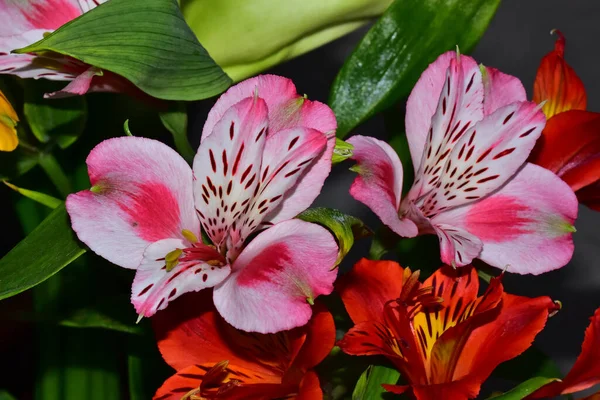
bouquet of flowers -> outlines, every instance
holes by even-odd
[[[588,110],[583,82],[565,60],[565,37],[555,30],[555,48],[541,60],[530,100],[520,79],[468,55],[493,18],[500,0],[339,0],[323,1],[91,0],[0,0],[0,163],[7,204],[13,207],[6,224],[26,233],[0,260],[0,351],[12,367],[0,384],[0,399],[346,399],[543,399],[585,391],[586,399],[600,399],[591,388],[600,382],[600,308],[585,331],[580,355],[566,376],[534,343],[554,314],[570,312],[557,300],[504,290],[507,275],[538,275],[564,267],[571,260],[579,204],[600,211],[600,116]],[[303,95],[289,78],[264,71],[373,21],[338,73],[325,103]],[[330,207],[314,207],[316,197],[335,183],[327,177],[338,163],[353,180],[346,201],[362,203],[376,217],[374,225]],[[371,137],[363,122],[384,113],[389,139]]]

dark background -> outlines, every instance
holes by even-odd
[[[567,38],[566,59],[584,82],[588,95],[588,110],[600,112],[600,60],[598,41],[600,34],[600,1],[590,0],[504,0],[488,29],[472,54],[477,61],[520,78],[531,98],[534,78],[541,58],[553,48],[556,36],[549,34],[553,28],[560,29]],[[510,275],[505,280],[506,291],[531,297],[546,295],[563,302],[564,309],[549,320],[546,328],[535,341],[540,348],[558,362],[563,373],[568,372],[580,351],[584,332],[595,309],[600,307],[600,263],[596,260],[600,252],[600,214],[581,206],[576,224],[575,251],[572,261],[562,269],[539,276],[526,276]],[[343,62],[366,32],[365,28],[269,71],[291,78],[296,84],[299,92],[308,94],[309,98],[326,102],[330,87]],[[345,163],[334,168],[316,205],[336,208],[361,218],[374,228],[380,222],[366,207],[350,198],[348,191],[355,174],[347,170],[349,164]],[[379,116],[351,132],[386,138],[383,119]],[[360,244],[351,255],[351,259],[367,255],[367,244]],[[198,140],[204,118],[201,111],[192,132]]]

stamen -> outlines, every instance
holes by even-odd
[[[187,229],[183,229],[181,233],[187,240],[193,244],[197,243],[199,241],[197,237],[194,233]]]
[[[182,249],[175,249],[167,254],[165,257],[166,265],[166,271],[169,272],[175,268],[178,265],[179,261],[179,257],[182,255],[183,251]]]

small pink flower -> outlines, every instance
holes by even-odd
[[[478,258],[493,266],[505,268],[512,272],[538,274],[564,266],[573,255],[572,225],[577,215],[577,201],[571,189],[549,170],[525,162],[545,124],[544,115],[535,103],[526,101],[526,93],[519,80],[492,68],[481,67],[470,57],[449,52],[440,56],[421,76],[407,102],[406,131],[413,163],[416,173],[414,183],[406,197],[401,200],[402,182],[402,165],[395,151],[384,142],[368,137],[356,136],[347,141],[355,146],[353,158],[358,162],[360,171],[350,190],[351,195],[371,208],[385,224],[400,236],[413,237],[419,234],[437,234],[440,242],[441,258],[444,263],[463,266]]]
[[[70,95],[80,95],[90,91],[123,91],[132,86],[123,79],[107,71],[101,74],[99,69],[67,56],[51,53],[43,55],[23,54],[11,54],[12,50],[25,47],[43,39],[45,34],[49,33],[108,0],[25,0],[21,1],[7,0],[0,0],[0,74],[10,74],[25,78],[45,79],[59,81],[71,81],[66,87],[58,92],[47,94],[46,97],[62,97]]]
[[[87,162],[92,189],[68,196],[67,209],[78,237],[99,255],[120,266],[137,270],[132,289],[132,302],[140,316],[151,316],[183,293],[214,287],[214,303],[223,318],[238,329],[268,333],[300,326],[310,320],[312,300],[318,296],[330,293],[337,272],[331,270],[337,258],[338,248],[333,236],[323,227],[292,218],[309,206],[318,194],[330,170],[336,124],[332,111],[326,105],[300,97],[290,79],[266,75],[247,80],[229,89],[217,102],[209,114],[192,170],[174,150],[158,141],[135,137],[112,138],[101,143],[90,153]],[[201,227],[215,245],[204,245],[201,240]]]

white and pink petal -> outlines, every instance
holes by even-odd
[[[366,205],[380,218],[382,222],[399,235],[407,237],[414,237],[418,233],[416,225],[410,219],[401,219],[398,214],[401,201],[403,174],[402,164],[396,152],[386,143],[375,138],[357,135],[347,141],[354,146],[352,159],[358,162],[357,170],[358,174],[349,190],[352,197]]]
[[[520,80],[512,75],[505,74],[494,68],[488,67],[481,67],[485,68],[483,73],[484,95],[484,112],[486,116],[500,108],[516,102],[523,102],[527,100],[526,92]]]
[[[323,133],[314,129],[297,127],[280,131],[270,136],[267,140],[262,159],[259,190],[247,215],[242,223],[242,236],[246,237],[262,222],[271,225],[284,220],[291,219],[310,206],[319,193],[329,171],[327,163],[316,165],[327,148],[328,143],[327,136]],[[304,175],[314,168],[323,168],[328,170],[321,173]],[[308,179],[302,187],[297,184],[304,179]]]
[[[309,207],[320,193],[325,181],[331,170],[333,153],[335,146],[335,133],[324,134],[327,142],[325,150],[305,167],[306,168],[298,178],[293,189],[288,191],[276,209],[268,213],[266,219],[271,224],[275,224],[292,218]]]
[[[531,102],[521,102],[502,107],[468,130],[452,150],[441,172],[440,179],[435,183],[435,187],[424,200],[421,208],[426,217],[432,217],[445,210],[481,199],[501,186],[519,170],[529,155],[545,124],[545,117],[537,105]]]
[[[158,311],[166,308],[170,302],[185,293],[212,287],[223,281],[230,273],[229,265],[217,265],[199,260],[181,260],[171,269],[167,270],[165,256],[177,249],[181,250],[190,246],[189,241],[178,239],[164,239],[151,244],[145,250],[142,262],[138,268],[132,287],[131,301],[139,315],[145,317],[150,317]]]
[[[288,220],[280,223],[262,232],[245,248],[232,266],[232,274],[215,288],[213,296],[216,308],[225,320],[238,329],[263,333],[271,333],[289,329],[306,324],[311,317],[312,311],[310,303],[318,296],[331,293],[338,270],[333,269],[338,255],[338,247],[333,237],[326,229],[314,224],[298,220]]]
[[[215,245],[221,246],[230,235],[235,238],[233,246],[247,239],[239,234],[240,227],[236,226],[236,221],[248,212],[257,193],[260,182],[261,160],[265,146],[268,120],[266,103],[260,97],[249,97],[230,107],[214,127],[213,134],[203,139],[194,160],[194,190],[195,202],[203,227]]]
[[[456,53],[451,58],[447,53],[442,56],[425,71],[423,79],[423,86],[414,89],[412,94],[413,102],[407,104],[407,137],[413,158],[417,145],[422,145],[421,149],[420,164],[415,164],[417,158],[413,159],[416,173],[413,188],[408,196],[415,199],[428,192],[436,182],[449,155],[456,143],[470,127],[483,118],[483,86],[480,69],[475,60],[467,56],[463,56]],[[439,97],[432,95],[433,91],[427,91],[427,85],[438,91]],[[431,106],[434,101],[437,106],[433,114],[429,115]],[[430,116],[430,120],[428,125],[425,118]],[[421,102],[423,109],[417,108]],[[441,85],[441,90],[436,89]],[[447,68],[443,69],[446,64]]]
[[[155,140],[137,137],[120,137],[106,140],[95,147],[86,160],[92,189],[68,195],[66,206],[71,218],[72,226],[78,237],[96,253],[117,265],[127,268],[137,268],[142,260],[144,250],[150,243],[167,238],[184,238],[182,232],[185,228],[200,237],[200,226],[194,206],[192,187],[192,171],[183,158],[168,146]]]
[[[269,135],[284,129],[299,127],[305,127],[315,129],[325,133],[333,132],[337,127],[335,116],[328,106],[320,102],[307,100],[296,92],[296,87],[290,79],[274,75],[260,75],[239,83],[232,87],[220,97],[210,112],[203,128],[202,140],[211,134],[214,126],[222,117],[229,108],[243,99],[256,94],[266,102],[269,112]]]
[[[529,163],[498,191],[484,199],[467,206],[457,208],[440,214],[434,221],[443,222],[468,231],[482,241],[484,247],[478,258],[493,266],[520,274],[539,274],[562,267],[568,263],[573,253],[572,233],[574,232],[573,224],[577,216],[577,199],[568,185],[551,172],[541,167]]]

